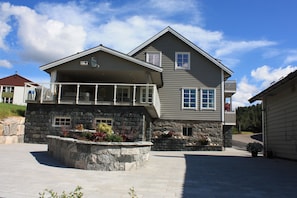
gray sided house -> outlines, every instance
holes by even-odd
[[[264,148],[265,153],[264,154],[269,157],[272,155],[276,157],[285,158],[290,159],[297,160],[297,92],[297,70],[296,70],[253,97],[249,99],[251,103],[261,99],[262,103],[262,120]]]
[[[236,81],[226,81],[232,74],[231,70],[171,28],[167,27],[163,30],[126,55],[101,45],[42,66],[40,68],[51,76],[51,84],[42,86],[36,89],[34,100],[28,100],[26,119],[25,142],[46,142],[46,134],[60,134],[66,128],[74,128],[78,124],[83,124],[85,128],[92,129],[100,122],[111,124],[115,132],[126,135],[130,139],[135,141],[142,140],[153,141],[155,150],[197,150],[201,144],[201,140],[207,140],[207,145],[220,147],[231,146],[231,128],[235,123],[235,113],[232,109],[232,96],[236,90]],[[27,84],[28,90],[30,90],[30,84]]]

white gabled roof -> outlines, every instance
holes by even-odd
[[[163,30],[145,42],[127,54],[131,56],[133,55],[140,50],[154,41],[163,35],[168,32],[172,33],[174,35],[184,42],[198,52],[207,58],[216,65],[222,69],[227,73],[230,75],[232,75],[233,71],[228,68],[219,61],[197,46],[190,41],[174,30],[169,26]]]
[[[159,67],[143,61],[137,59],[120,52],[113,50],[102,45],[99,45],[99,46],[80,52],[75,54],[58,60],[44,65],[40,66],[40,69],[44,71],[65,63],[82,57],[96,52],[102,51],[121,58],[132,62],[136,64],[138,64],[149,69],[159,72],[161,72],[164,70],[163,69]]]

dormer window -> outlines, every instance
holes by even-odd
[[[190,68],[190,53],[188,52],[176,52],[175,55],[175,69],[184,69],[189,70]]]
[[[161,52],[157,52],[158,51],[154,52],[146,52],[146,62],[148,62],[154,65],[161,67]]]

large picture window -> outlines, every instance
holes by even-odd
[[[215,89],[201,89],[201,109],[209,109],[214,110],[215,108]]]
[[[197,89],[195,88],[183,88],[182,91],[182,108],[185,109],[197,109]]]
[[[146,55],[146,62],[148,62],[154,65],[162,67],[161,66],[161,52],[147,52]]]
[[[190,53],[188,52],[176,52],[175,55],[175,69],[184,69],[189,70],[190,68]]]

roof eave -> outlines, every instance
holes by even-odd
[[[46,71],[50,69],[65,63],[79,58],[99,51],[103,51],[116,56],[143,66],[154,71],[158,72],[162,72],[163,70],[163,69],[159,67],[134,58],[119,52],[112,50],[101,45],[84,51],[67,57],[50,63],[45,65],[41,66],[40,67],[41,70]]]
[[[284,78],[280,80],[274,84],[264,90],[248,100],[251,103],[255,102],[257,100],[263,100],[263,97],[268,94],[272,92],[274,90],[278,88],[282,85],[295,78],[296,76],[297,78],[297,70],[293,71],[295,72],[292,72],[289,74]]]

